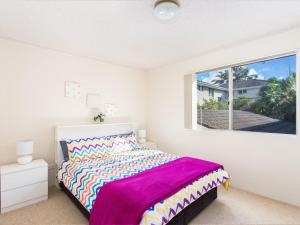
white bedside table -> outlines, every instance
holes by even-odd
[[[48,165],[45,161],[40,159],[41,160],[35,160],[28,164],[23,165],[19,164],[12,164],[0,166],[1,186],[1,213],[5,213],[5,212],[32,204],[48,198]]]
[[[155,149],[157,149],[157,145],[153,142],[147,142],[143,143],[139,143],[140,146],[144,148]]]

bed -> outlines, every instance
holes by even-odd
[[[70,198],[87,218],[90,218],[91,213],[96,201],[100,190],[109,182],[127,178],[165,165],[178,159],[179,157],[161,151],[157,149],[147,149],[136,145],[134,149],[130,150],[124,150],[103,157],[77,161],[64,160],[60,142],[62,140],[74,140],[79,138],[83,139],[91,137],[107,136],[132,133],[134,127],[129,123],[124,123],[120,124],[83,125],[75,126],[60,126],[56,128],[56,143],[55,160],[58,167],[58,185]],[[220,184],[228,188],[229,180],[229,174],[224,170],[220,168],[197,179],[185,186],[174,194],[151,206],[144,212],[139,224],[186,224],[192,220],[199,212],[217,198],[217,188]]]

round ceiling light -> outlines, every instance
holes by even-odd
[[[163,20],[169,20],[175,17],[176,15],[180,5],[179,5],[178,1],[174,0],[159,0],[155,3],[154,8],[154,14],[158,19]]]

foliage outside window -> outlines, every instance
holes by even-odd
[[[196,77],[197,83],[197,93],[198,110],[197,124],[214,129],[228,129],[245,131],[296,134],[296,55],[289,55],[281,57],[217,70],[206,72],[197,73]]]

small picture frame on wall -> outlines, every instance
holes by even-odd
[[[104,111],[106,116],[108,117],[112,117],[116,116],[117,112],[118,112],[118,108],[115,104],[111,103],[105,103],[104,106]]]
[[[81,94],[81,90],[80,83],[78,82],[70,81],[66,81],[65,84],[65,97],[70,98],[80,98]]]

